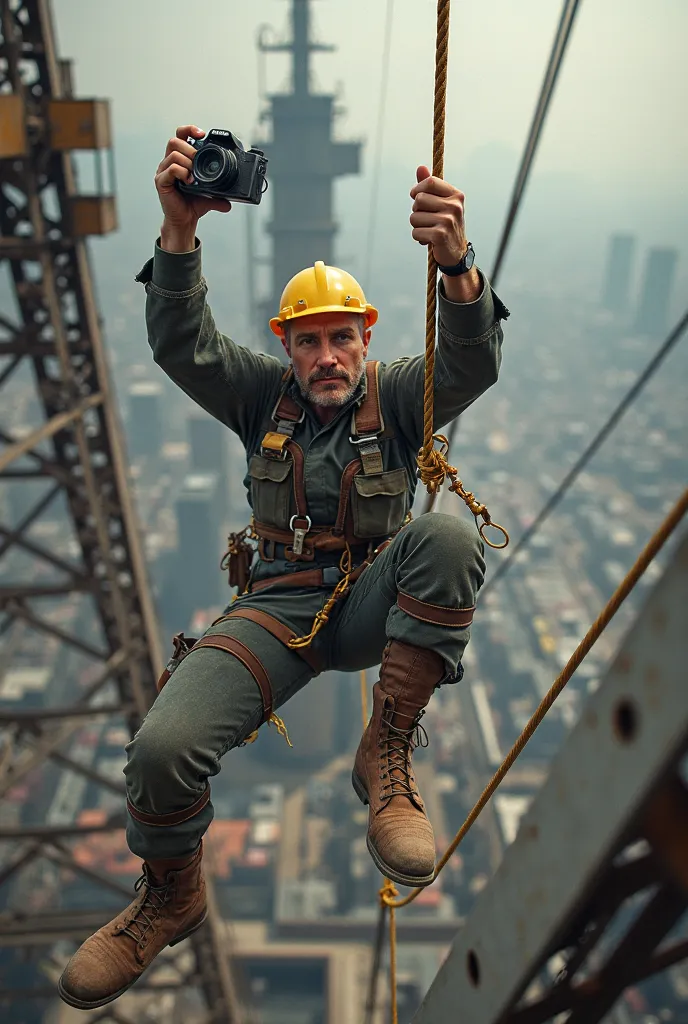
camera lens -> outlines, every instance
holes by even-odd
[[[194,158],[192,172],[197,183],[209,186],[227,188],[233,183],[237,175],[237,161],[234,153],[215,144],[209,143],[199,150]]]

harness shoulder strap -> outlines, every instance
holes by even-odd
[[[271,419],[276,425],[276,430],[267,432],[261,443],[261,454],[269,458],[284,460],[287,453],[286,443],[292,438],[296,425],[304,419],[305,413],[288,393],[293,374],[290,366],[282,377],[282,386],[276,403],[271,414]]]
[[[379,360],[366,361],[366,393],[360,405],[354,409],[352,417],[352,442],[358,448],[364,475],[375,475],[383,472],[382,453],[377,439],[384,430],[384,422],[381,408],[379,382]]]

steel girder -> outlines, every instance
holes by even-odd
[[[85,240],[75,236],[72,204],[78,191],[71,153],[52,148],[48,108],[51,101],[72,97],[69,64],[58,59],[49,0],[0,0],[0,97],[15,96],[27,142],[24,154],[0,159],[0,265],[9,269],[16,311],[0,311],[0,387],[5,411],[0,424],[0,486],[26,489],[19,521],[10,526],[0,521],[0,555],[7,570],[0,575],[0,627],[4,672],[29,636],[54,649],[54,665],[68,671],[77,663],[89,678],[85,687],[63,686],[59,706],[14,712],[5,705],[0,716],[0,799],[46,764],[66,770],[122,798],[122,785],[72,755],[71,747],[86,723],[124,724],[132,736],[154,699],[162,660],[157,623],[128,478],[126,457],[104,349]],[[130,890],[102,872],[82,866],[74,857],[73,842],[87,835],[123,827],[123,812],[94,827],[67,822],[0,827],[0,896],[40,859],[84,877],[124,901]],[[170,958],[162,959],[165,988],[199,989],[208,1024],[230,1024],[240,1015],[210,878],[211,909],[208,924],[180,947],[179,959],[193,958],[169,983]],[[31,913],[16,907],[0,912],[0,946],[27,949],[63,938],[82,939],[112,915],[112,910],[74,910],[59,906]],[[46,512],[70,522],[75,543],[51,546],[30,533]],[[17,399],[29,379],[33,397],[20,410],[37,421],[17,432]],[[15,984],[0,978],[0,1002],[18,994]],[[61,610],[71,602],[76,610],[66,625]],[[25,572],[15,581],[7,578],[15,564]],[[155,965],[145,983],[156,986]],[[117,1019],[106,1010],[99,1020]]]

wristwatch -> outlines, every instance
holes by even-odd
[[[445,266],[438,264],[438,268],[440,272],[449,276],[459,276],[469,271],[473,266],[475,258],[475,253],[471,242],[467,242],[467,248],[465,253],[461,260],[454,266]]]

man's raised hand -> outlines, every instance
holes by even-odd
[[[467,246],[464,217],[464,207],[465,197],[462,192],[443,179],[433,176],[427,166],[422,165],[417,168],[417,183],[409,192],[414,201],[410,221],[413,228],[412,237],[423,245],[432,245],[433,254],[438,264],[449,266],[455,266],[465,254]]]
[[[185,140],[189,137],[200,140],[206,133],[193,124],[177,127],[175,136],[168,141],[164,157],[157,169],[154,179],[164,216],[161,232],[161,247],[172,252],[190,252],[195,246],[196,229],[199,219],[209,211],[228,212],[232,206],[227,200],[185,195],[176,186],[177,181],[190,183],[193,158],[196,152],[193,146]]]

